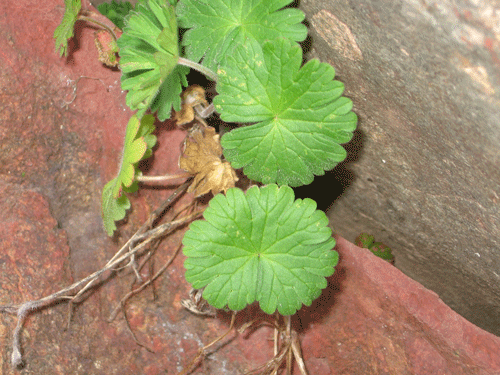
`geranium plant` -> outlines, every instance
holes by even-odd
[[[287,318],[287,334],[280,358],[293,351],[301,369],[305,373],[301,357],[297,352],[297,339],[290,330],[290,318],[303,304],[309,306],[327,284],[326,277],[333,274],[338,258],[326,215],[317,209],[312,199],[295,199],[292,187],[310,184],[315,176],[322,175],[347,157],[342,144],[350,141],[357,122],[350,100],[342,96],[344,85],[334,79],[335,72],[332,66],[314,59],[302,65],[303,53],[299,43],[307,37],[303,13],[298,9],[286,7],[292,0],[140,0],[134,9],[114,3],[101,9],[112,14],[116,22],[125,25],[119,38],[110,30],[118,48],[122,88],[127,91],[126,103],[135,113],[127,125],[122,158],[117,176],[104,187],[102,199],[103,222],[109,236],[116,230],[116,222],[124,218],[131,203],[125,193],[138,190],[138,182],[147,180],[138,167],[139,161],[150,156],[155,142],[154,115],[162,122],[173,115],[179,126],[189,126],[179,165],[193,178],[189,189],[195,197],[210,194],[214,195],[200,220],[193,221],[183,240],[187,281],[215,308],[237,311],[256,301],[266,314],[278,313]],[[74,23],[82,18],[80,0],[65,0],[66,10],[61,26],[55,31],[56,49],[67,54],[67,41],[73,34]],[[186,76],[192,68],[214,82],[216,94],[211,103],[205,98],[203,88],[188,85]],[[225,122],[237,123],[237,127],[220,137],[209,123],[214,111]],[[237,169],[252,182],[244,187],[238,186]],[[109,267],[126,258],[123,250]],[[275,371],[282,362],[274,361],[272,365]],[[40,304],[33,304],[28,307],[35,310]]]

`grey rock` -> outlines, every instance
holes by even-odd
[[[500,336],[500,106],[500,3],[493,1],[391,1],[369,0],[361,2],[344,0],[338,1],[303,0],[299,3],[310,25],[310,37],[304,44],[308,58],[318,58],[335,66],[337,78],[346,85],[345,95],[353,100],[359,123],[354,138],[347,146],[349,158],[332,172],[315,180],[311,191],[324,191],[332,204],[328,213],[335,231],[352,242],[360,232],[368,232],[392,248],[398,268],[436,293],[454,310],[476,325]]]

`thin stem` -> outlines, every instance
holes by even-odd
[[[302,375],[308,375],[304,362],[301,351],[300,345],[300,341],[298,335],[296,331],[292,331],[291,344],[291,348],[293,352],[295,360],[297,361],[297,363]]]
[[[177,250],[174,253],[158,272],[157,272],[147,281],[137,288],[132,290],[125,295],[121,300],[118,306],[114,309],[112,313],[108,319],[108,322],[112,322],[116,317],[121,308],[125,315],[126,312],[125,307],[126,303],[133,295],[137,294],[150,285],[168,268],[175,258],[179,252],[182,246],[178,246]]]
[[[93,18],[81,15],[79,15],[78,18],[78,20],[86,21],[87,22],[93,23],[108,31],[111,34],[115,41],[117,41],[118,37],[117,36],[112,29],[103,23],[94,19]]]
[[[190,173],[186,172],[179,172],[179,173],[161,176],[136,176],[136,180],[140,182],[166,182],[182,178],[187,178],[192,176]]]
[[[189,67],[198,71],[206,76],[212,80],[216,82],[218,78],[217,74],[208,68],[192,61],[181,57],[179,57],[178,62],[178,64]]]
[[[287,346],[291,344],[291,317],[289,316],[285,316],[286,328]],[[292,369],[292,351],[290,347],[288,347],[287,357],[286,362],[286,371],[287,375],[291,375]]]

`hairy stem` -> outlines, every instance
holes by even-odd
[[[211,70],[199,64],[187,59],[180,57],[179,56],[178,64],[186,66],[191,68],[203,74],[212,80],[216,82],[218,78],[217,74]]]
[[[111,34],[115,41],[117,41],[118,38],[114,31],[109,27],[103,23],[92,18],[87,16],[82,15],[78,15],[78,20],[80,20],[92,23],[97,25],[102,28],[106,30]]]
[[[166,175],[162,176],[136,176],[136,180],[140,182],[161,182],[159,183],[167,182],[178,179],[183,178],[191,177],[192,175],[190,173],[186,172],[178,172],[180,173]]]

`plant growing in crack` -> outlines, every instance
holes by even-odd
[[[261,368],[262,373],[276,373],[284,361],[289,372],[293,355],[302,372],[306,374],[297,334],[291,329],[290,317],[304,305],[310,305],[327,285],[326,278],[333,274],[338,258],[326,215],[317,209],[312,199],[295,200],[292,187],[310,184],[316,175],[322,175],[347,157],[341,144],[350,141],[357,122],[350,100],[342,96],[344,85],[334,80],[335,72],[331,66],[314,59],[302,65],[302,50],[298,43],[306,38],[307,30],[303,23],[304,14],[296,8],[284,8],[291,0],[254,1],[204,0],[141,0],[125,19],[123,33],[118,39],[122,88],[127,91],[126,104],[136,112],[127,125],[121,165],[117,176],[104,187],[102,199],[103,222],[109,236],[116,230],[116,222],[124,218],[131,203],[125,193],[137,190],[139,182],[166,181],[191,177],[108,262],[104,270],[113,270],[127,260],[138,276],[136,258],[144,255],[144,250],[179,226],[203,215],[204,220],[193,221],[183,240],[187,280],[212,307],[236,312],[257,301],[266,314],[277,314],[274,358]],[[155,142],[153,113],[161,122],[171,117],[173,108],[178,126],[190,125],[178,165],[187,172],[169,176],[143,176],[138,167],[139,161],[150,156]],[[19,333],[27,313],[63,299],[77,302],[104,271],[100,271],[49,297],[3,310],[17,313],[18,319],[14,341],[13,365],[17,366],[22,362]],[[153,227],[156,218],[186,189],[198,197],[211,192],[214,196],[206,209],[193,209],[174,221]],[[81,18],[79,0],[65,0],[66,10],[63,20],[54,35],[61,54],[67,52],[67,39],[72,36],[74,23]],[[188,85],[186,76],[190,69],[195,69],[214,82],[217,93],[211,104],[206,100],[203,88],[192,86],[181,92]],[[220,137],[207,122],[215,110],[223,121],[237,123],[238,127]],[[251,180],[250,187],[237,187],[237,169]],[[107,26],[105,31],[112,34],[111,43],[117,36]],[[179,41],[178,27],[186,30]],[[114,54],[114,47],[100,46]],[[141,286],[148,286],[158,273]],[[208,345],[193,362],[202,356]],[[278,316],[284,316],[284,326]],[[194,303],[191,310],[198,311]]]

